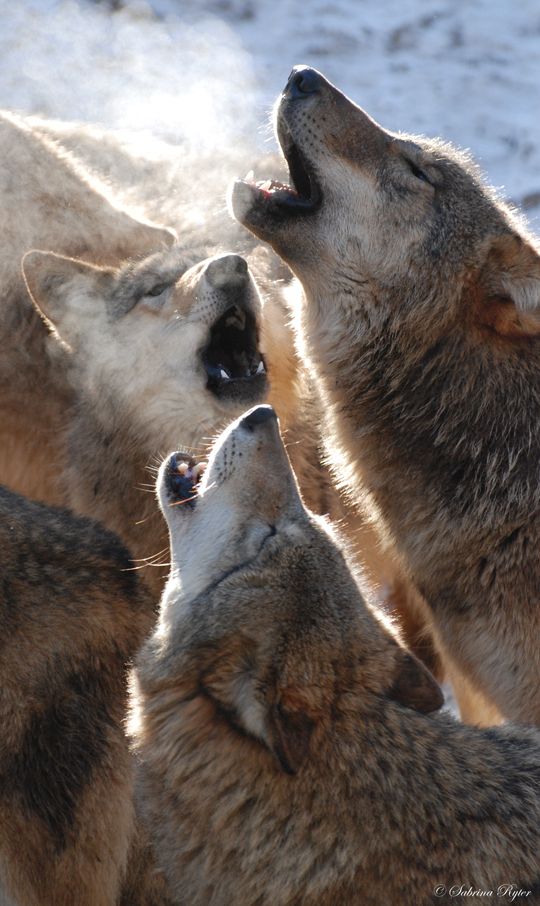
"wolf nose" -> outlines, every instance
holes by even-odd
[[[270,421],[277,421],[277,417],[273,408],[268,405],[262,405],[254,408],[247,413],[248,414],[241,419],[240,425],[247,430],[251,432],[254,432],[258,426]]]
[[[230,254],[221,256],[211,261],[207,266],[205,274],[207,279],[211,286],[217,289],[232,285],[238,286],[245,283],[248,278],[248,266],[246,261],[239,255]]]
[[[322,84],[322,80],[320,74],[315,70],[307,66],[295,66],[290,75],[286,86],[285,91],[291,99],[299,99],[320,91]]]

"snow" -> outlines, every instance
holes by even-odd
[[[287,0],[165,0],[92,3],[88,0],[0,0],[0,106],[62,119],[92,122],[190,147],[194,153],[218,151],[226,147],[268,149],[275,147],[269,123],[270,108],[295,63],[308,63],[319,69],[387,128],[441,136],[471,150],[489,178],[506,196],[529,209],[532,226],[540,227],[540,125],[538,87],[540,83],[540,6],[536,0],[409,0],[318,0],[301,4]]]

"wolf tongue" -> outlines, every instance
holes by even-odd
[[[296,190],[294,187],[273,179],[265,179],[267,180],[256,182],[256,187],[265,194],[270,195],[281,192],[291,193],[295,195],[297,194]]]

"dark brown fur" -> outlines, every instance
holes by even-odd
[[[127,691],[127,664],[152,626],[152,604],[133,569],[133,562],[115,536],[90,521],[31,502],[0,487],[0,622],[2,627],[0,653],[0,895],[9,895],[20,906],[115,906],[134,829],[131,761],[123,730]]]

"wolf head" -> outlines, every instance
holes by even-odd
[[[280,436],[277,419],[271,406],[258,406],[232,424],[218,440],[212,452],[194,509],[184,506],[174,490],[175,454],[163,462],[158,479],[158,496],[170,530],[172,570],[163,598],[159,625],[152,643],[161,651],[152,668],[178,680],[180,698],[202,693],[214,706],[217,720],[227,722],[233,732],[252,738],[274,754],[283,771],[294,773],[308,756],[317,733],[330,732],[335,708],[346,708],[349,699],[369,710],[382,695],[427,713],[443,703],[439,688],[425,668],[402,648],[382,619],[366,604],[344,554],[327,523],[305,510]]]
[[[456,325],[512,341],[540,333],[540,255],[512,213],[483,185],[478,171],[467,156],[440,141],[386,131],[314,69],[302,66],[294,68],[275,109],[276,132],[291,173],[292,187],[270,181],[254,184],[239,179],[232,190],[231,203],[234,215],[259,237],[269,242],[299,276],[310,301],[321,307],[330,301],[342,307],[359,329],[392,324],[397,329],[411,326],[420,342]]]
[[[123,420],[137,427],[132,433],[157,449],[158,445],[196,444],[248,404],[264,398],[267,388],[265,364],[259,351],[260,297],[243,257],[230,254],[206,259],[191,267],[178,249],[173,248],[119,268],[99,268],[75,259],[39,251],[28,252],[23,261],[24,278],[36,307],[51,329],[53,345],[60,345],[68,356],[70,378],[87,402],[94,399],[97,419]]]

